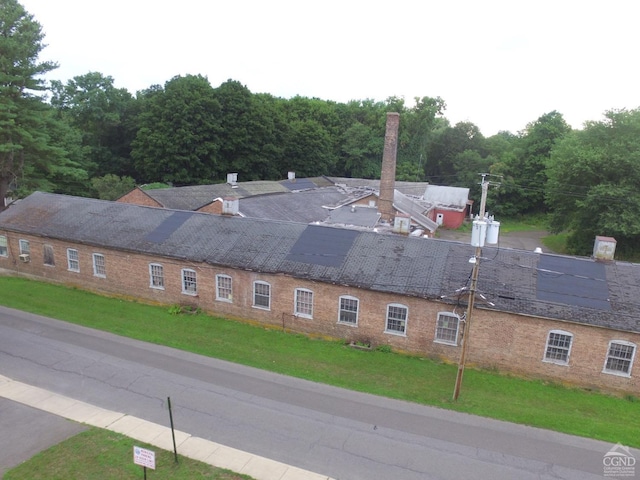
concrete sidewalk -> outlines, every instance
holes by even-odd
[[[107,410],[10,379],[0,375],[0,396],[10,400],[84,424],[113,431],[168,451],[173,451],[173,442],[171,429],[133,416]],[[304,470],[203,439],[194,437],[187,433],[174,430],[177,449],[179,455],[204,462],[211,465],[251,476],[257,480],[332,480],[328,477]]]

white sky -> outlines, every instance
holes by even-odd
[[[46,48],[40,58],[55,61],[61,66],[47,77],[64,81],[94,71],[113,77],[116,85],[134,93],[155,84],[163,85],[175,75],[200,74],[207,77],[214,88],[228,79],[238,80],[254,93],[267,93],[286,98],[298,95],[342,102],[366,99],[382,101],[391,96],[404,97],[409,106],[415,97],[442,97],[448,106],[444,116],[452,123],[471,120],[487,137],[501,130],[519,131],[545,113],[556,110],[576,129],[588,120],[600,120],[607,109],[640,108],[640,1],[636,0],[379,0],[179,0],[18,0],[44,28]]]

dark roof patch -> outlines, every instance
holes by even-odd
[[[155,243],[161,243],[166,240],[190,218],[193,214],[192,212],[182,211],[175,211],[172,215],[167,218],[151,232],[146,236],[146,240]]]
[[[605,268],[603,264],[585,260],[581,261],[572,258],[549,255],[541,255],[538,267],[537,296],[539,300],[561,303],[568,305],[593,308],[604,310],[610,310],[608,286],[606,280]]]
[[[343,229],[321,227],[310,224],[302,233],[287,255],[286,260],[289,261],[323,266],[340,267],[343,263],[356,237],[360,234],[356,231]]]
[[[310,180],[306,178],[302,178],[300,179],[288,180],[284,180],[279,183],[289,190],[294,191],[312,189],[314,189],[318,187]]]

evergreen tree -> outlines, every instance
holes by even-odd
[[[42,27],[16,0],[3,0],[0,4],[0,210],[4,209],[4,199],[11,188],[18,188],[26,170],[33,172],[39,171],[62,152],[50,147],[47,123],[50,119],[46,112],[48,108],[44,103],[41,96],[45,88],[45,81],[41,76],[58,67],[54,62],[38,62],[38,56],[44,47]]]

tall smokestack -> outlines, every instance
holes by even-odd
[[[381,173],[380,190],[379,195],[378,208],[382,220],[388,221],[392,221],[394,217],[394,212],[393,205],[395,182],[397,149],[399,122],[399,113],[387,112],[386,128]]]

